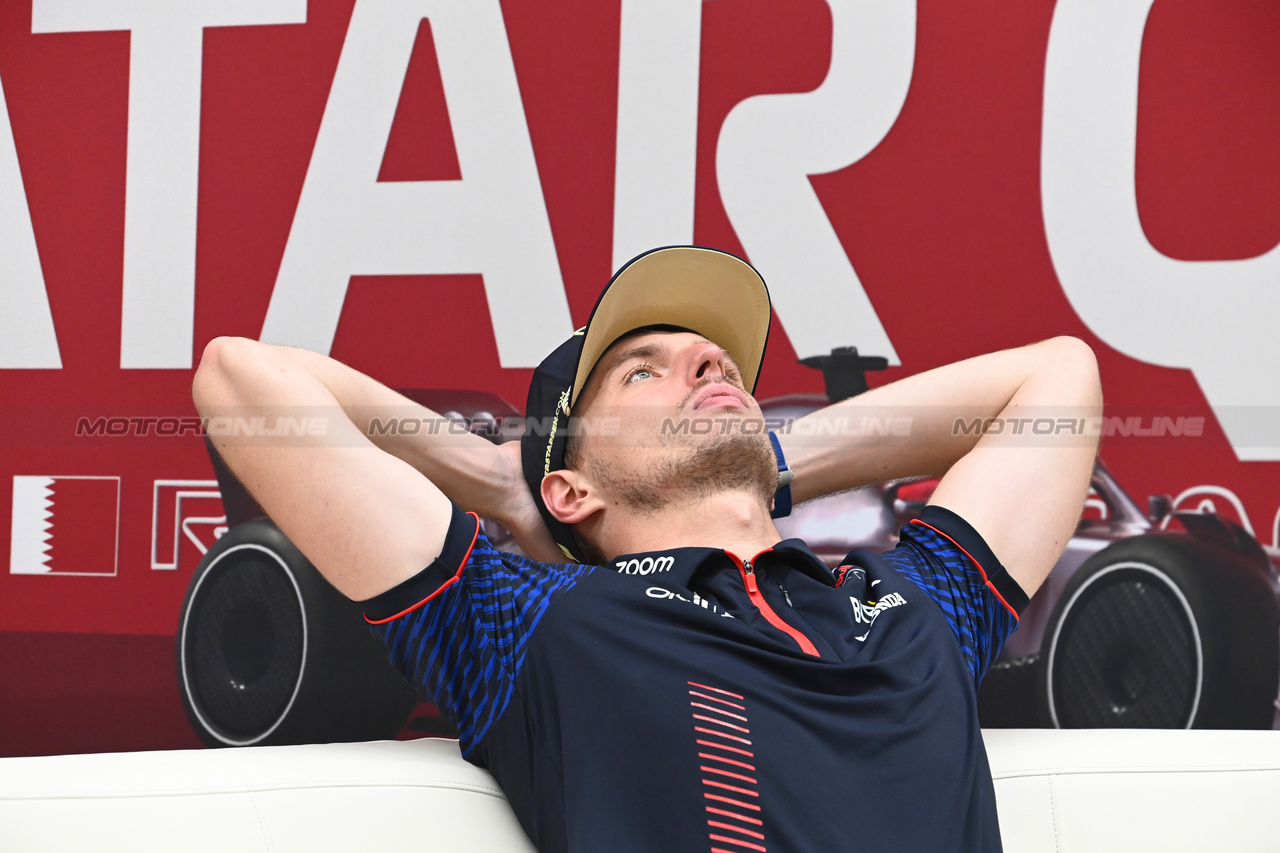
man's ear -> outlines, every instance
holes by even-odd
[[[563,469],[545,475],[540,486],[542,498],[550,513],[561,522],[571,525],[580,523],[602,508],[604,504],[591,483],[580,471]]]

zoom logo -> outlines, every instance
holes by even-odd
[[[647,575],[668,572],[674,564],[674,558],[670,556],[651,557],[647,556],[639,559],[633,558],[628,560],[615,562],[616,569],[619,573],[633,575]]]

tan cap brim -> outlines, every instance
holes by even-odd
[[[738,366],[747,392],[754,392],[768,337],[770,322],[770,302],[765,282],[752,266],[732,254],[703,247],[682,246],[657,249],[642,255],[618,271],[599,300],[588,324],[569,403],[573,405],[597,361],[617,339],[638,328],[664,325],[681,327],[699,333],[725,350]]]

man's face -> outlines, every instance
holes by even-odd
[[[661,507],[678,493],[703,495],[718,491],[747,490],[768,502],[776,484],[776,467],[758,403],[743,387],[738,368],[719,346],[692,332],[643,332],[622,338],[607,350],[596,365],[573,411],[584,430],[578,441],[578,464],[594,481],[634,508],[650,511]]]

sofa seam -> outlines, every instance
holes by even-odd
[[[257,796],[258,792],[251,790],[248,793],[262,840],[263,847],[266,853],[271,853],[272,847],[270,838],[266,830],[261,814],[257,800]]]
[[[1054,847],[1055,853],[1063,853],[1062,840],[1058,817],[1057,787],[1056,783],[1057,779],[1057,775],[1050,775],[1048,780],[1049,782],[1049,795],[1054,837]]]

